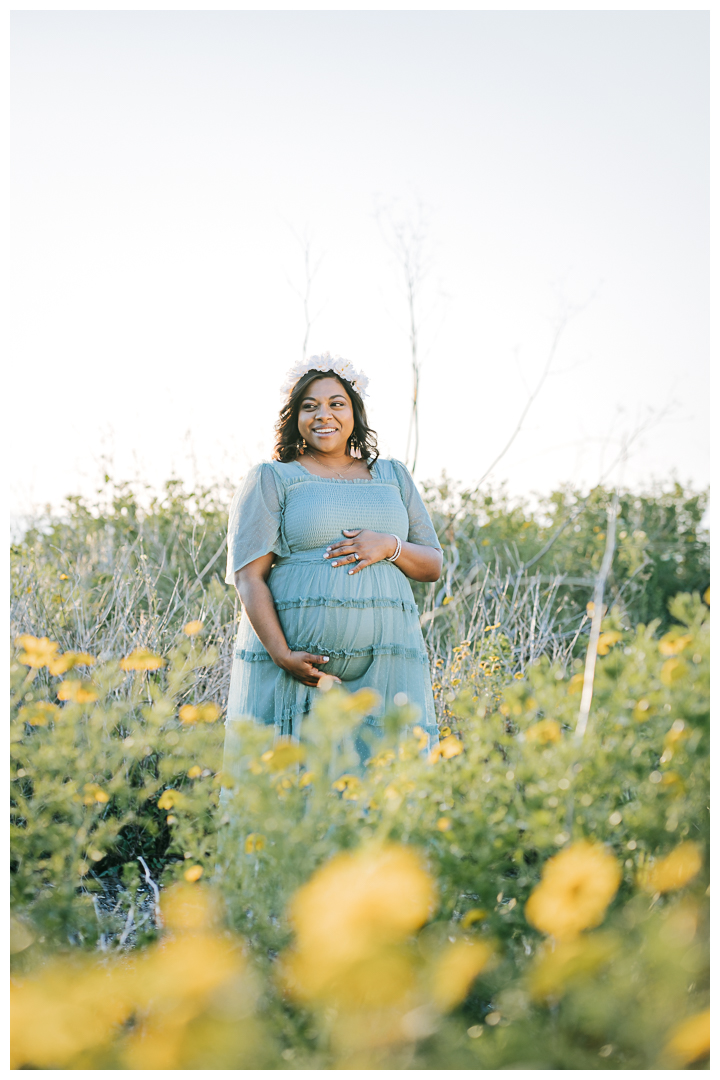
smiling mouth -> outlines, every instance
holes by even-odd
[[[336,433],[338,429],[334,428],[321,428],[317,429],[312,429],[312,432],[317,435],[327,435]]]

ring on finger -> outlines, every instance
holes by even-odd
[[[359,553],[355,552],[353,555],[354,559],[356,562],[360,560],[360,556]]]

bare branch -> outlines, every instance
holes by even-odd
[[[608,521],[606,543],[602,564],[596,580],[593,603],[592,619],[585,667],[581,700],[575,734],[575,742],[581,743],[586,732],[593,693],[598,646],[603,616],[603,600],[605,584],[611,567],[614,552],[617,516],[619,501],[617,488],[608,512]]]

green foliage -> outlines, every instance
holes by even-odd
[[[381,730],[364,723],[369,698],[330,690],[304,725],[301,745],[273,745],[273,731],[247,721],[232,724],[223,761],[223,708],[237,609],[218,573],[224,523],[221,507],[208,492],[191,502],[175,485],[164,496],[143,511],[130,489],[117,490],[101,513],[76,499],[70,517],[29,533],[13,550],[13,637],[21,635],[11,663],[13,969],[18,992],[19,1065],[67,1068],[664,1068],[704,1061],[702,1037],[671,1053],[668,1040],[678,1023],[702,1014],[707,1005],[708,691],[708,609],[696,591],[669,597],[680,576],[701,590],[707,585],[706,543],[698,531],[704,498],[679,491],[624,498],[608,613],[603,627],[589,727],[581,744],[574,737],[582,685],[590,583],[603,549],[607,492],[595,491],[570,526],[526,574],[517,569],[540,552],[580,497],[561,492],[531,514],[502,500],[455,499],[440,486],[431,500],[446,549],[446,577],[420,594],[442,734],[439,749],[426,748],[409,706],[394,707]],[[398,946],[394,958],[427,973],[451,945],[482,946],[495,957],[449,1006],[421,996],[383,1043],[365,1012],[346,1016],[281,990],[282,961],[296,937],[287,912],[297,890],[339,853],[392,844],[419,852],[438,895],[429,923]],[[579,937],[552,944],[527,917],[526,905],[557,852],[573,854],[582,840],[599,846],[619,869],[618,893]],[[201,879],[224,900],[220,923],[182,939],[169,916],[172,886]],[[72,1048],[60,1041],[53,979],[76,988],[71,1010],[88,1029],[98,995],[106,1004],[105,1026]],[[700,861],[674,884],[659,884],[663,858],[689,844]],[[347,1048],[351,1021],[367,1034],[365,1056]],[[103,955],[102,993],[90,958]]]

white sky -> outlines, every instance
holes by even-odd
[[[428,209],[428,275],[420,298],[422,374],[419,479],[448,474],[466,483],[479,478],[510,435],[547,358],[554,328],[564,312],[579,306],[562,337],[551,373],[515,443],[492,475],[519,494],[596,481],[618,452],[619,439],[655,412],[664,414],[635,444],[623,478],[633,485],[672,475],[702,485],[708,482],[708,13],[696,11],[24,12],[12,17],[12,116],[15,255],[12,299],[15,384],[8,432],[17,468],[10,495],[13,514],[96,485],[102,453],[112,455],[114,475],[160,483],[171,474],[240,477],[252,461],[269,456],[283,373],[300,357],[304,328],[302,305],[288,280],[302,286],[302,251],[292,232],[308,229],[321,264],[312,289],[310,351],[341,353],[371,376],[369,414],[384,453],[404,458],[410,393],[407,315],[396,265],[374,219],[376,204],[390,205],[401,219],[421,201]]]

